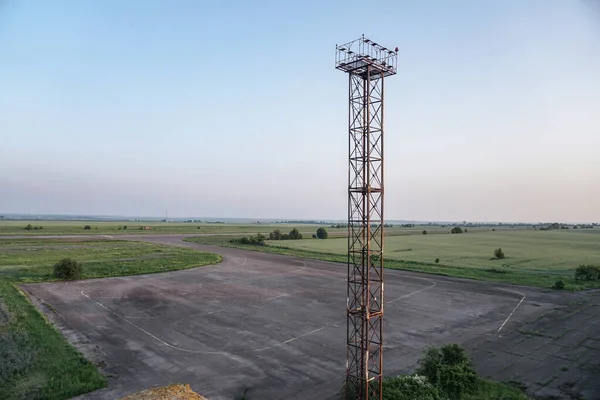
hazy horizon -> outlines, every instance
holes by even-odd
[[[333,68],[335,46],[364,35],[390,48],[399,47],[398,74],[386,80],[385,219],[415,221],[600,222],[600,7],[591,1],[540,0],[495,2],[375,2],[370,8],[374,18],[364,18],[360,1],[295,3],[162,1],[46,2],[8,0],[0,3],[0,214],[142,215],[176,218],[197,215],[214,218],[345,220],[347,205],[347,76]]]

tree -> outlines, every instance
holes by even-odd
[[[282,237],[281,231],[278,229],[275,230],[269,234],[269,240],[281,240],[281,235]]]
[[[302,235],[298,230],[297,228],[293,228],[290,232],[289,234],[289,238],[292,240],[297,240],[302,239]]]
[[[427,233],[427,230],[423,230],[422,233],[424,235],[428,234]]]
[[[28,230],[32,230],[33,228],[34,227],[30,224],[29,224],[23,229]]]
[[[452,235],[453,234],[462,234],[463,232],[462,228],[457,226],[455,227],[451,230]]]
[[[462,398],[476,390],[479,380],[476,372],[464,349],[455,344],[446,344],[439,348],[431,347],[426,348],[423,352],[423,356],[419,361],[419,366],[416,372],[418,375],[425,376],[430,383],[441,391],[447,397],[453,399],[458,399]]]
[[[318,228],[316,233],[317,237],[317,238],[322,239],[326,239],[328,238],[328,234],[326,229],[322,227],[321,227],[319,228]]]
[[[90,230],[91,228],[91,226],[89,225],[85,225],[84,228],[84,230]]]
[[[494,255],[496,259],[504,259],[505,257],[505,255],[502,249],[500,248],[499,248],[494,251]]]

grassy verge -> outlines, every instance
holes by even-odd
[[[0,399],[65,399],[103,387],[106,380],[90,362],[64,340],[60,333],[52,327],[15,285],[21,283],[52,281],[52,265],[62,257],[72,257],[83,263],[84,278],[95,278],[161,272],[217,263],[221,258],[216,255],[186,249],[135,242],[109,241],[21,240],[0,240]]]
[[[480,400],[484,399],[495,400],[527,400],[528,398],[521,390],[513,385],[485,380],[480,380],[478,386],[476,393],[465,396],[464,400]]]
[[[490,268],[463,267],[459,266],[394,259],[385,259],[386,268],[403,270],[463,278],[546,288],[551,288],[559,278],[564,281],[566,290],[577,290],[600,287],[600,282],[593,282],[575,281],[573,274],[568,275],[546,271]],[[186,241],[219,246],[236,248],[297,257],[343,263],[347,263],[347,257],[343,254],[286,247],[266,245],[262,246],[252,245],[245,245],[228,242],[233,238],[238,238],[238,236],[205,236],[187,238]]]

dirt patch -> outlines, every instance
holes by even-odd
[[[173,384],[167,386],[145,390],[136,394],[130,395],[123,398],[120,400],[209,400],[192,391],[189,384]]]

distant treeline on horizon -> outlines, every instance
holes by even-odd
[[[40,214],[0,214],[0,220],[30,220],[59,221],[86,221],[119,222],[127,221],[136,222],[157,222],[180,223],[216,223],[223,224],[230,223],[253,224],[298,224],[327,225],[333,227],[346,227],[348,223],[344,220],[299,220],[239,218],[171,218],[146,217],[104,216],[82,215]],[[591,227],[600,226],[600,223],[593,223],[589,222],[583,223],[533,222],[479,222],[457,221],[420,221],[398,220],[385,220],[385,227],[447,226],[452,225],[470,227],[480,227],[497,226],[543,228],[555,229],[572,226]]]

